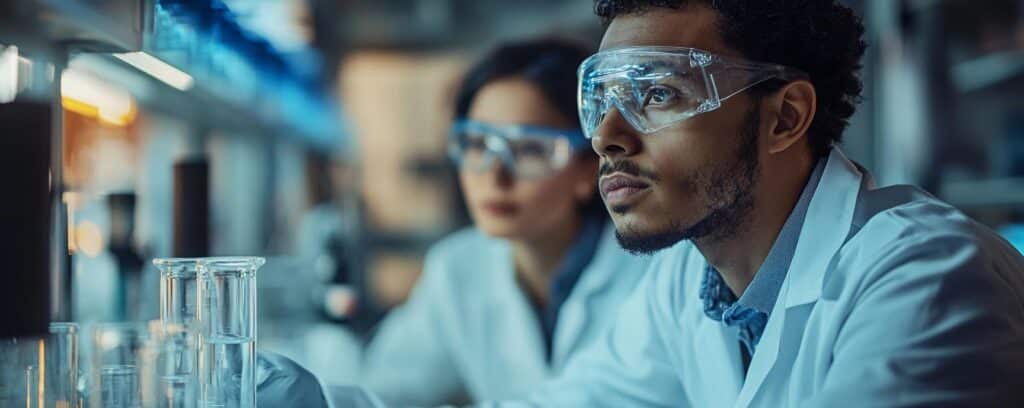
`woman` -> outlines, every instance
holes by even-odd
[[[390,405],[436,405],[468,398],[477,401],[499,399],[517,395],[559,372],[574,353],[599,337],[614,318],[616,307],[635,285],[647,261],[630,256],[617,246],[612,226],[596,191],[597,158],[579,129],[576,105],[576,69],[589,52],[558,41],[541,41],[502,46],[471,69],[459,90],[449,152],[459,167],[459,180],[475,227],[460,231],[433,246],[427,254],[424,272],[409,300],[386,318],[366,353],[363,383]]]

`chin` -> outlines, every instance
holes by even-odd
[[[613,215],[612,218],[616,228],[616,238],[623,249],[636,255],[651,255],[659,251],[673,246],[679,242],[689,239],[689,224],[684,221],[642,216],[633,212],[625,214]]]
[[[476,227],[484,234],[491,237],[503,239],[514,239],[523,234],[515,225],[514,222],[488,220],[486,221],[479,221],[475,223]]]

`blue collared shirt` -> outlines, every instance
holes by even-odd
[[[802,227],[811,199],[824,171],[825,160],[821,159],[817,164],[801,194],[795,207],[780,231],[769,253],[750,284],[738,300],[716,269],[709,264],[705,269],[700,294],[706,316],[729,326],[738,328],[739,340],[749,356],[753,354],[763,332],[791,263]]]

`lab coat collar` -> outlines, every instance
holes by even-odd
[[[811,201],[790,267],[787,278],[788,286],[785,306],[790,308],[816,301],[821,295],[825,271],[834,254],[838,252],[848,236],[853,220],[864,174],[837,148],[833,148],[820,183]]]
[[[496,240],[497,244],[492,259],[500,260],[493,265],[500,278],[493,280],[495,286],[491,290],[495,302],[491,303],[492,310],[488,312],[487,316],[500,316],[504,319],[514,323],[508,326],[521,328],[523,332],[518,334],[518,342],[507,339],[494,340],[494,343],[506,348],[503,353],[510,356],[517,356],[515,364],[520,372],[540,378],[547,377],[549,370],[539,318],[532,303],[519,285],[515,272],[511,248],[506,241]]]
[[[751,364],[747,377],[736,404],[737,407],[748,407],[775,365],[780,352],[781,340],[784,332],[803,331],[810,313],[800,307],[813,304],[820,298],[826,269],[847,238],[851,227],[864,175],[838,148],[833,148],[818,186],[808,208],[806,217],[786,279]],[[786,347],[798,347],[794,343]]]

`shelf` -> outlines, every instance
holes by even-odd
[[[336,118],[327,118],[329,122],[315,129],[297,129],[293,120],[288,120],[288,113],[280,111],[273,107],[257,105],[259,101],[239,101],[228,98],[210,88],[211,84],[198,80],[188,91],[181,91],[153,78],[110,54],[85,54],[72,59],[71,66],[82,69],[106,82],[120,86],[137,98],[147,109],[196,124],[230,132],[292,141],[326,151],[336,148],[341,136],[341,125]]]
[[[4,0],[0,6],[0,42],[18,43],[41,47],[51,46],[55,44],[74,44],[77,48],[100,52],[122,52],[139,50],[142,45],[142,31],[143,1],[137,0]]]
[[[998,207],[1010,207],[1017,206],[1024,207],[1024,178],[999,178],[993,179],[951,182],[944,183],[942,189],[942,198],[951,204],[961,208]]]
[[[969,93],[984,90],[1024,76],[1024,51],[1010,51],[989,55],[954,65],[951,73],[954,84],[961,93]]]
[[[33,55],[52,55],[54,61],[62,61],[65,54],[71,54],[69,63],[77,63],[105,81],[125,88],[149,109],[207,128],[296,142],[325,151],[334,151],[344,140],[341,112],[332,96],[316,80],[318,75],[306,71],[271,46],[264,38],[241,27],[232,13],[221,1],[149,0],[2,0],[0,4],[0,43],[37,51]],[[185,81],[167,81],[168,75]]]

